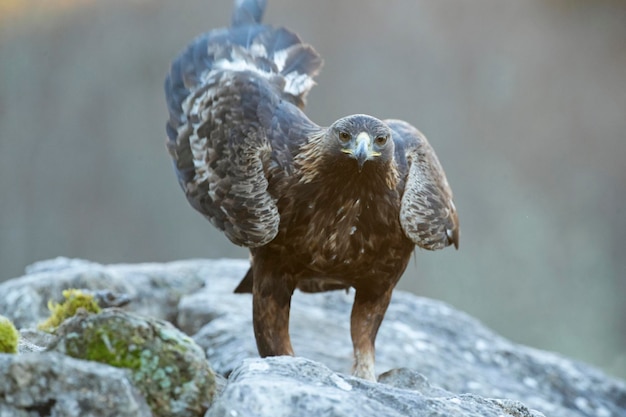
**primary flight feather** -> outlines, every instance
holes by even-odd
[[[374,379],[374,341],[396,283],[404,271],[415,245],[432,250],[459,244],[458,217],[444,172],[426,137],[408,123],[398,120],[382,120],[359,114],[340,118],[329,127],[318,126],[303,113],[306,97],[323,62],[315,50],[291,31],[259,24],[266,4],[264,0],[237,0],[231,28],[214,30],[199,37],[173,62],[164,84],[169,114],[167,125],[168,146],[179,182],[190,203],[235,244],[251,248],[251,267],[236,291],[253,293],[253,321],[258,350],[262,356],[293,354],[288,330],[290,301],[293,290],[318,291],[353,287],[356,291],[351,320],[351,334],[355,353],[354,372],[359,377]]]

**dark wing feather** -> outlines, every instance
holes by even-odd
[[[453,201],[453,196],[442,167],[434,151],[423,134],[406,122],[395,120],[385,120],[393,132],[396,158],[400,169],[404,176],[400,214],[400,221],[405,234],[417,245],[423,248],[431,250],[440,249],[452,244],[457,248],[459,243],[459,225],[457,213]]]
[[[275,202],[281,195],[281,180],[293,171],[293,154],[310,133],[319,129],[295,105],[303,105],[306,95],[314,83],[312,78],[320,68],[321,61],[311,47],[301,44],[297,36],[285,30],[259,25],[248,25],[210,32],[195,40],[173,63],[165,83],[166,97],[170,116],[167,124],[168,148],[173,159],[179,182],[192,206],[205,216],[235,244],[251,247],[262,246],[275,238],[280,220]]]

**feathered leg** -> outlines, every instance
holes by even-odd
[[[261,357],[271,356],[290,355],[294,354],[289,335],[289,318],[291,297],[294,290],[293,285],[285,284],[290,280],[273,280],[272,274],[264,273],[255,264],[253,286],[253,319],[254,331],[258,350]]]
[[[378,330],[383,319],[391,298],[392,288],[380,294],[371,292],[366,289],[357,289],[351,315],[351,334],[354,351],[354,356],[353,375],[365,379],[375,381],[375,341]]]

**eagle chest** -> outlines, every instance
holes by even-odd
[[[308,267],[316,273],[322,273],[330,276],[343,275],[348,271],[354,272],[355,268],[364,270],[360,273],[380,272],[382,265],[400,261],[392,258],[410,254],[414,245],[404,236],[399,221],[399,199],[396,192],[375,193],[365,192],[355,194],[335,189],[332,193],[320,192],[296,197],[285,211],[282,234],[287,248],[300,261],[304,260]]]

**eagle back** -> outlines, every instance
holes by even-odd
[[[313,78],[321,68],[322,60],[312,47],[302,43],[297,35],[283,28],[276,29],[258,23],[261,13],[239,8],[233,17],[234,27],[207,32],[194,40],[172,64],[164,84],[169,115],[167,124],[168,146],[179,182],[192,206],[205,216],[235,244],[252,247],[261,246],[272,240],[278,231],[279,215],[275,202],[276,198],[269,189],[278,180],[272,177],[273,172],[289,172],[293,151],[310,130],[318,128],[299,110],[304,106],[307,94],[314,84]],[[259,2],[242,1],[241,7],[248,7]]]

